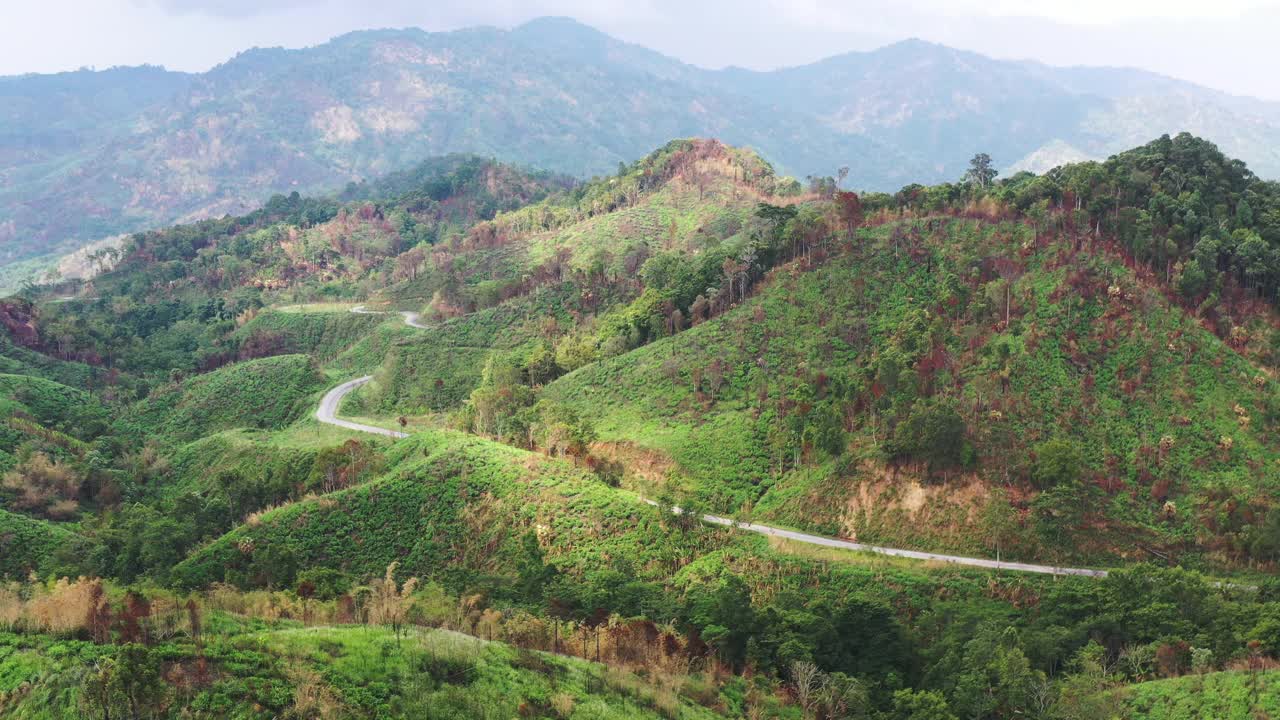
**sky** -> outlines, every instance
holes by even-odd
[[[567,15],[623,39],[704,67],[740,66],[761,69],[798,65],[851,50],[868,50],[912,36],[1005,59],[1033,59],[1055,65],[1117,65],[1143,68],[1233,93],[1280,101],[1280,45],[1273,36],[1280,25],[1280,0],[819,0],[330,0],[0,0],[0,75],[149,63],[187,71],[203,71],[251,47],[315,45],[354,29],[415,26],[436,32],[477,25],[509,27],[542,15]]]

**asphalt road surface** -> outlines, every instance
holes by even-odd
[[[430,329],[430,325],[422,323],[420,313],[411,311],[397,311],[407,325],[421,329]],[[351,312],[358,314],[378,315],[391,314],[390,311],[374,311],[366,309],[364,305],[358,305],[351,308]]]

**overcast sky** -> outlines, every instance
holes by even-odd
[[[614,35],[707,68],[737,65],[761,69],[800,64],[849,50],[865,50],[913,36],[1002,58],[1031,58],[1057,65],[1128,65],[1163,73],[1235,93],[1280,101],[1280,41],[1280,0],[771,0],[351,0],[0,0],[0,75],[148,63],[190,71],[205,70],[252,46],[306,47],[355,29],[414,26],[437,31],[481,24],[508,27],[541,15],[568,15]]]

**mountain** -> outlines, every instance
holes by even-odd
[[[190,75],[143,67],[0,79],[5,121],[0,143],[0,264],[67,252],[95,240],[171,222],[245,212],[277,192],[325,190],[401,168],[432,155],[466,151],[577,176],[607,173],[675,136],[710,136],[758,150],[786,173],[828,175],[841,166],[855,167],[849,185],[881,190],[958,178],[972,154],[988,151],[1002,168],[1042,170],[1069,159],[1100,158],[1163,133],[1188,130],[1212,139],[1266,176],[1280,175],[1280,106],[1227,95],[1142,71],[1106,68],[1054,68],[1027,62],[1008,62],[914,40],[772,72],[702,69],[615,39],[566,18],[543,18],[508,31],[484,27],[443,33],[396,29],[353,33],[309,49],[252,49],[205,73]]]
[[[988,151],[1001,167],[1043,172],[1065,161],[1082,157],[1101,159],[1163,133],[1188,132],[1217,141],[1228,153],[1246,160],[1258,173],[1272,178],[1280,174],[1280,155],[1274,142],[1280,129],[1280,104],[1236,97],[1152,73],[1126,68],[1058,68],[1032,62],[1005,61],[918,40],[907,40],[871,52],[849,53],[800,67],[767,72],[728,70],[720,75],[721,84],[753,98],[807,111],[835,132],[861,134],[883,142],[910,157],[922,183],[957,178],[974,152]],[[862,183],[868,188],[881,188],[884,180],[872,177]],[[1076,149],[1076,157],[1051,151],[1060,145]]]

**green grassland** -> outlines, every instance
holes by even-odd
[[[67,386],[51,380],[25,375],[0,374],[0,414],[10,418],[25,418],[56,431],[81,438],[90,438],[105,429],[109,421],[108,412],[97,397],[83,390]]]
[[[87,388],[94,386],[95,382],[100,380],[103,374],[102,370],[85,364],[58,360],[51,357],[17,345],[13,341],[7,334],[0,335],[0,372],[16,375],[24,375],[49,379],[72,387]]]
[[[580,573],[599,564],[602,556],[634,554],[641,546],[670,546],[673,552],[688,553],[680,536],[669,536],[655,510],[602,484],[591,475],[559,461],[451,431],[427,431],[397,443],[387,451],[385,473],[369,482],[340,492],[294,502],[268,512],[196,552],[174,569],[175,582],[199,588],[252,571],[258,552],[291,555],[300,567],[325,566],[359,577],[374,574],[394,560],[401,562],[405,573],[446,580],[477,574],[511,574],[522,553],[523,536],[535,530],[549,549],[548,558],[565,571]],[[288,584],[293,578],[269,574],[253,583]],[[688,542],[704,542],[701,536],[690,536]]]
[[[233,337],[238,345],[259,346],[273,354],[304,354],[323,362],[332,359],[366,336],[379,324],[387,321],[388,317],[352,313],[340,307],[322,310],[314,309],[302,313],[285,308],[261,312],[237,330]]]

